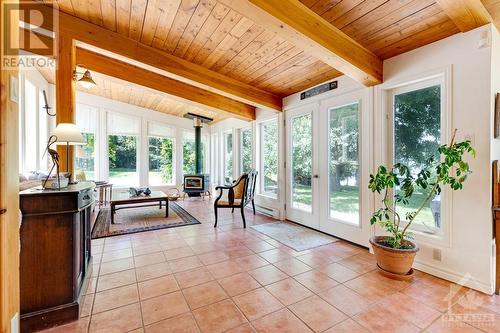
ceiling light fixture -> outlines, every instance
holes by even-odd
[[[90,89],[96,86],[95,82],[92,78],[91,74],[89,70],[85,70],[85,72],[80,72],[74,71],[74,78],[82,87],[86,89]],[[78,79],[77,75],[82,75],[80,79]]]

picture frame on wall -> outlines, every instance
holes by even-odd
[[[494,125],[494,138],[496,139],[500,137],[500,93],[496,93],[495,98],[495,106]]]

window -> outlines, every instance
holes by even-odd
[[[355,224],[359,224],[359,130],[359,102],[347,105],[329,109],[329,203],[330,207],[329,214],[331,218]]]
[[[260,171],[260,190],[262,194],[276,198],[278,194],[278,140],[279,142],[278,121],[276,117],[275,119],[261,123],[260,126]]]
[[[211,171],[212,183],[217,184],[218,184],[219,180],[219,169],[218,165],[219,151],[218,146],[219,148],[219,137],[217,133],[213,134],[212,133],[211,142]]]
[[[253,168],[253,161],[252,146],[253,148],[252,139],[252,131],[251,127],[246,129],[240,129],[240,165],[242,173],[246,173],[250,172]]]
[[[39,102],[38,103],[39,121],[38,125],[39,147],[40,165],[40,169],[46,170],[50,170],[49,163],[49,156],[45,151],[48,140],[49,134],[49,129],[48,116],[45,109],[42,108],[45,106],[45,101],[43,95],[43,90],[39,89],[38,92],[38,98]]]
[[[24,105],[24,141],[23,141],[25,152],[24,167],[25,171],[35,171],[39,169],[38,160],[38,134],[38,110],[37,99],[38,101],[37,87],[32,82],[25,78],[24,83],[24,99],[23,97]]]
[[[224,134],[224,180],[226,184],[228,184],[232,183],[233,179],[233,136],[232,132],[227,132],[225,133]]]
[[[183,174],[196,174],[196,161],[195,140],[195,136],[194,132],[188,131],[183,132]],[[202,173],[204,173],[206,169],[205,160],[207,145],[207,138],[204,136],[202,136],[201,141],[202,147],[201,152],[202,156],[201,157]]]
[[[298,116],[291,119],[291,160],[292,164],[290,168],[292,172],[291,202],[293,207],[305,211],[312,212],[312,158],[313,154],[312,149],[313,144],[312,139],[312,115],[310,113]]]
[[[85,173],[86,179],[91,180],[96,180],[96,161],[95,157],[96,145],[96,125],[97,109],[92,107],[80,104],[77,104],[76,109],[76,123],[87,143],[85,146],[75,146],[75,166],[77,170],[83,170]]]
[[[183,174],[195,174],[195,144],[194,133],[185,131],[183,135]]]
[[[437,151],[442,141],[442,112],[443,92],[441,80],[432,80],[413,85],[400,88],[394,90],[392,103],[393,111],[393,155],[394,163],[402,163],[409,166],[411,173],[415,176],[429,158],[439,159]],[[423,228],[427,231],[434,231],[441,226],[441,197],[436,195],[420,213],[415,222],[416,228]],[[426,191],[418,191],[407,205],[398,204],[396,210],[403,220],[407,212],[414,211],[426,196]]]
[[[36,76],[37,71],[29,74],[27,73],[20,75],[19,86],[20,95],[19,130],[19,142],[20,146],[19,153],[19,167],[21,172],[25,172],[43,170],[45,171],[50,169],[49,162],[49,158],[46,152],[46,148],[49,132],[49,119],[43,107],[45,105],[43,95],[43,86],[40,86],[40,81]]]
[[[149,122],[148,127],[149,165],[149,185],[157,185],[174,184],[175,148],[175,133],[173,129],[168,126],[161,125]]]
[[[108,137],[108,153],[109,181],[115,185],[139,185],[139,178],[137,166],[139,124],[141,123],[134,118],[111,113],[108,113],[107,125]]]

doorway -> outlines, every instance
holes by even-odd
[[[292,109],[286,112],[286,199],[286,219],[367,247],[371,231],[368,217],[372,209],[371,197],[367,188],[370,169],[370,111],[368,106],[369,93],[368,89],[338,96]]]

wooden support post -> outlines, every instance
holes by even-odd
[[[0,93],[1,97],[0,102],[0,332],[10,333],[12,327],[19,324],[19,306],[19,249],[19,182],[18,178],[19,170],[19,132],[19,111],[18,94],[11,92],[11,88],[14,88],[18,78],[18,68],[6,68],[5,60],[6,55],[2,52],[0,56],[0,74],[1,86]],[[10,42],[18,40],[19,15],[15,12],[5,13],[6,7],[3,1],[0,7],[0,20],[2,43],[10,35]],[[10,24],[6,25],[5,19],[10,15]],[[10,5],[15,5],[15,1],[10,1]],[[6,43],[1,46],[3,50]]]
[[[75,93],[76,83],[73,78],[76,67],[76,52],[74,40],[65,35],[56,36],[58,44],[57,57],[56,80],[56,124],[63,123],[75,123],[76,119],[75,102]],[[69,146],[69,161],[66,160],[66,146],[60,145],[56,147],[59,154],[61,171],[69,170],[73,174],[73,162],[74,156],[73,147]]]

